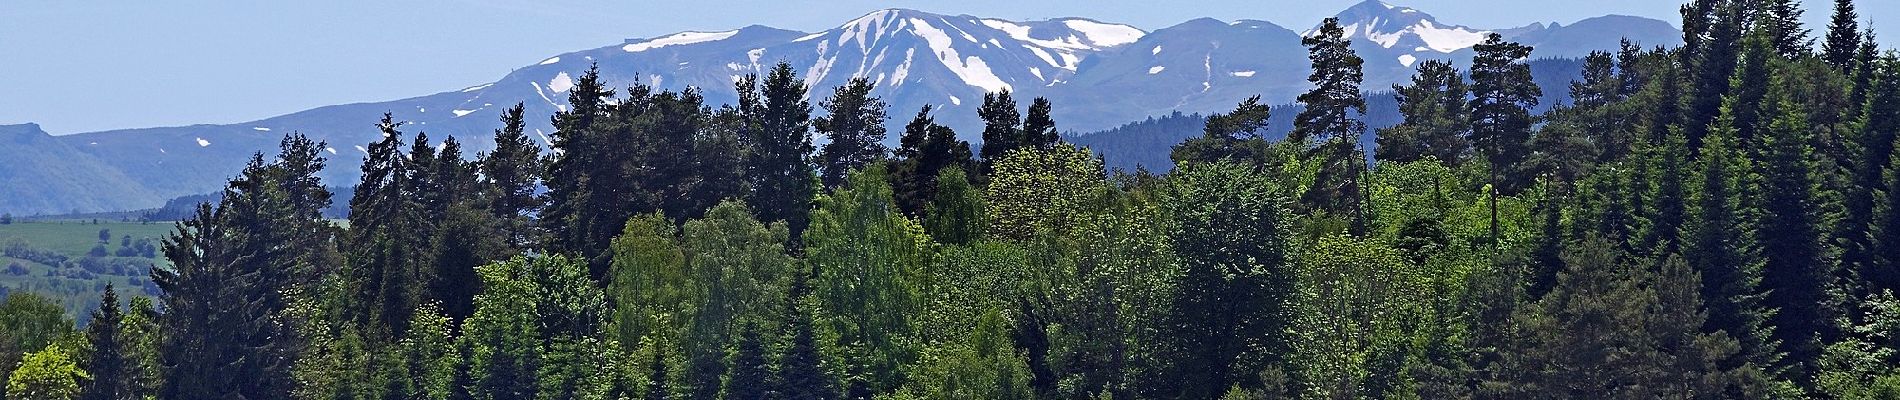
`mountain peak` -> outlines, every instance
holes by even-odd
[[[1431,51],[1447,53],[1470,47],[1480,42],[1488,32],[1457,25],[1441,24],[1432,15],[1412,8],[1392,5],[1378,0],[1369,0],[1350,7],[1336,15],[1348,39],[1364,39],[1384,48],[1412,51]],[[1303,37],[1317,34],[1317,27],[1302,33]]]

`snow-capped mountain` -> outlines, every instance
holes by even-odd
[[[325,181],[342,186],[355,183],[363,145],[379,138],[372,124],[385,112],[409,123],[405,131],[454,136],[471,152],[486,150],[500,111],[518,102],[527,105],[530,132],[546,140],[552,129],[547,117],[564,108],[575,78],[595,65],[609,86],[623,88],[638,82],[669,90],[698,88],[711,104],[734,101],[733,81],[747,74],[762,74],[778,62],[790,63],[808,82],[815,103],[850,79],[861,76],[878,84],[874,93],[890,103],[891,124],[900,125],[923,104],[939,107],[935,117],[974,141],[981,127],[974,113],[985,93],[1007,89],[1024,99],[1040,96],[1054,100],[1056,118],[1062,131],[1100,130],[1158,114],[1220,111],[1253,94],[1283,104],[1308,87],[1306,50],[1300,45],[1301,32],[1264,21],[1199,19],[1151,31],[1123,24],[1080,18],[1023,21],[891,9],[875,11],[820,32],[802,32],[755,25],[736,29],[683,32],[626,41],[534,60],[495,81],[425,96],[389,101],[328,106],[247,123],[121,130],[61,136],[57,139],[119,170],[151,192],[165,197],[212,192],[255,151],[272,151],[283,134],[294,131],[327,141],[333,160]],[[1469,63],[1471,47],[1491,31],[1536,47],[1535,57],[1577,57],[1598,49],[1612,49],[1623,36],[1648,45],[1674,45],[1681,35],[1665,22],[1631,17],[1602,17],[1569,25],[1531,24],[1520,28],[1485,30],[1441,22],[1421,11],[1370,0],[1339,13],[1366,65],[1366,90],[1378,91],[1408,78],[1418,60],[1445,59]],[[21,214],[72,210],[28,209],[10,211]]]

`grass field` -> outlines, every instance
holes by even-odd
[[[143,238],[160,239],[173,232],[175,224],[170,222],[156,222],[145,224],[134,222],[100,222],[96,224],[86,221],[16,221],[15,223],[0,225],[0,243],[4,243],[11,237],[23,238],[36,247],[53,250],[75,258],[83,256],[98,242],[100,229],[109,230],[111,238],[107,249],[116,249],[124,236],[130,235],[134,241]]]
[[[134,295],[149,296],[157,293],[144,273],[115,274],[86,272],[72,263],[56,266],[25,259],[0,256],[0,269],[17,265],[25,271],[0,271],[0,287],[6,290],[32,292],[48,296],[63,305],[72,317],[83,321],[97,304],[106,284],[112,283],[124,299]],[[109,252],[118,249],[127,235],[135,242],[148,238],[154,244],[174,230],[174,224],[169,222],[150,223],[62,220],[58,221],[16,221],[11,224],[0,224],[0,244],[23,239],[30,247],[59,253],[75,261],[81,260],[99,241],[100,231],[106,229],[111,238],[105,246]],[[170,263],[162,257],[148,259],[127,257],[127,261],[167,268]]]

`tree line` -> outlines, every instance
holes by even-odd
[[[708,106],[696,89],[608,88],[594,69],[576,80],[547,153],[524,134],[521,106],[504,113],[493,150],[467,161],[453,137],[436,144],[385,115],[343,225],[322,219],[332,195],[314,176],[325,167],[320,144],[293,133],[273,158],[256,155],[213,205],[200,205],[160,248],[175,267],[151,271],[163,295],[123,306],[110,289],[83,333],[37,295],[14,293],[0,306],[0,365],[9,365],[7,398],[603,399],[1438,398],[1893,398],[1900,395],[1900,256],[1900,161],[1892,157],[1900,127],[1900,57],[1881,51],[1847,0],[1839,0],[1818,51],[1792,0],[1696,0],[1683,7],[1684,46],[1644,48],[1632,43],[1588,56],[1565,104],[1534,114],[1542,95],[1526,64],[1534,49],[1490,35],[1465,71],[1444,60],[1420,62],[1412,82],[1396,86],[1404,123],[1375,132],[1377,148],[1366,150],[1361,64],[1335,18],[1304,40],[1314,68],[1292,131],[1283,141],[1264,137],[1273,112],[1256,97],[1208,118],[1202,134],[1172,147],[1172,172],[1109,171],[1092,151],[1064,143],[1043,98],[1023,109],[1007,91],[984,97],[982,144],[963,142],[925,107],[904,124],[895,149],[885,149],[887,108],[862,78],[817,97],[788,64],[736,81],[736,104]]]

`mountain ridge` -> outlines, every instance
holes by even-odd
[[[752,25],[730,30],[680,32],[557,54],[513,70],[492,82],[404,99],[331,105],[243,123],[113,130],[60,136],[56,139],[120,172],[163,198],[212,192],[254,152],[271,152],[283,134],[296,131],[330,143],[331,167],[322,178],[334,185],[355,183],[362,145],[378,139],[373,124],[385,112],[410,123],[404,130],[457,137],[472,155],[487,148],[500,111],[520,101],[527,109],[530,135],[549,145],[553,129],[546,118],[565,107],[566,91],[580,72],[597,65],[610,88],[638,83],[674,90],[697,86],[712,106],[736,100],[730,84],[743,74],[761,74],[779,60],[793,65],[819,98],[854,76],[875,81],[893,116],[907,115],[926,104],[937,108],[937,119],[974,142],[980,126],[974,112],[985,92],[1007,88],[1021,98],[1048,97],[1056,104],[1055,116],[1063,131],[1094,131],[1173,112],[1202,113],[1224,110],[1248,96],[1259,95],[1278,105],[1307,89],[1305,49],[1298,44],[1302,32],[1266,21],[1201,18],[1150,31],[1128,25],[1077,17],[1021,21],[965,15],[945,15],[907,9],[881,9],[815,33]],[[1376,91],[1409,78],[1413,62],[1424,59],[1470,60],[1469,38],[1446,42],[1443,32],[1501,32],[1539,48],[1533,57],[1578,57],[1591,50],[1612,48],[1617,38],[1633,37],[1647,45],[1673,45],[1680,35],[1665,21],[1601,17],[1565,25],[1537,23],[1505,30],[1482,30],[1437,21],[1430,14],[1373,0],[1342,11],[1342,23],[1358,26],[1353,46],[1367,62],[1365,89]],[[66,210],[0,210],[24,213]]]

